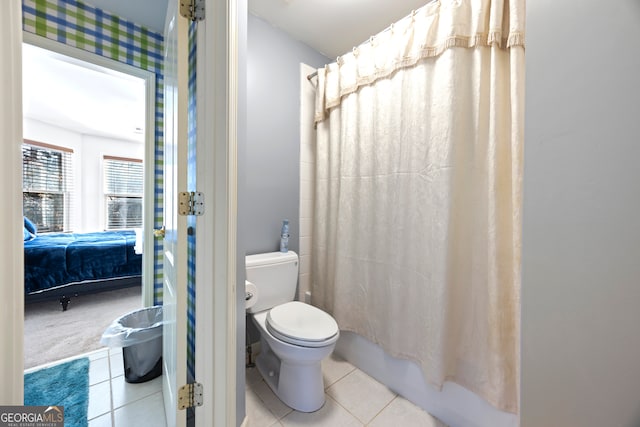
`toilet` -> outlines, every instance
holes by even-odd
[[[339,330],[336,321],[327,313],[311,305],[294,300],[298,274],[298,256],[294,251],[284,253],[277,252],[246,256],[246,272],[247,286],[255,290],[247,294],[247,309],[260,333],[261,350],[255,362],[260,373],[273,392],[289,407],[302,412],[314,412],[323,406],[325,399],[321,361],[333,352],[339,336]]]

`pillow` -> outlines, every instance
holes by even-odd
[[[25,216],[24,219],[24,228],[35,237],[37,234],[37,229],[36,225]]]
[[[29,241],[35,238],[35,235],[28,231],[26,227],[23,227],[23,240],[26,241],[24,242]]]

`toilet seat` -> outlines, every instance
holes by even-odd
[[[272,308],[267,315],[266,322],[266,326],[269,332],[277,338],[285,342],[306,347],[321,347],[327,345],[327,341],[329,341],[337,335],[339,331],[338,326],[334,319],[328,314],[317,308],[308,304],[297,301],[292,301]]]

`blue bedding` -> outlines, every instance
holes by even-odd
[[[79,234],[61,233],[38,234],[34,239],[24,242],[24,270],[25,293],[29,294],[68,284],[90,280],[98,280],[141,275],[142,263],[142,255],[136,254],[134,249],[136,238],[134,231],[110,231]]]

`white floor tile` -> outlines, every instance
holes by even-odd
[[[110,355],[109,359],[111,371],[111,377],[113,378],[124,375],[124,366],[123,362],[122,353]]]
[[[325,389],[329,387],[342,378],[354,370],[356,368],[351,363],[334,354],[333,354],[322,361],[322,369]]]
[[[112,417],[111,412],[108,413],[93,419],[89,420],[88,425],[88,427],[112,427]]]
[[[147,426],[162,427],[166,426],[163,398],[162,393],[159,392],[152,395],[124,406],[114,411],[114,427],[134,427]]]
[[[88,414],[88,419],[92,419],[102,415],[111,411],[111,403],[110,382],[107,381],[90,386],[89,391]]]
[[[146,382],[133,384],[125,381],[124,376],[118,376],[120,377],[113,378],[111,382],[113,401],[113,407],[118,408],[146,397],[158,392],[162,391],[162,376]]]
[[[274,414],[270,412],[262,401],[252,389],[246,389],[245,394],[246,413],[249,422],[248,427],[269,427],[273,425],[278,421]]]
[[[292,410],[282,403],[263,380],[256,368],[246,368],[246,409],[250,427],[295,426],[344,426],[399,427],[447,427],[446,425],[417,406],[392,392],[386,387],[338,356],[333,355],[322,361],[322,367],[326,390],[326,402],[324,407],[314,413],[303,413]]]
[[[315,427],[361,427],[364,425],[331,398],[331,397],[327,397],[324,406],[318,411],[311,413],[305,413],[294,411],[284,417],[281,421],[284,427],[312,426]]]
[[[91,352],[86,355],[91,361],[97,360],[103,358],[105,358],[109,356],[109,349],[105,347],[105,348]]]
[[[417,406],[402,397],[398,396],[385,408],[374,419],[368,426],[372,427],[403,426],[409,427],[413,426],[420,427],[448,427],[439,420]]]
[[[79,357],[88,357],[90,361],[89,370],[89,398],[87,415],[88,421],[88,427],[136,427],[143,426],[166,427],[162,389],[162,376],[148,382],[136,384],[125,383],[123,372],[122,352],[120,348],[104,348],[99,350],[75,357],[53,362],[45,366],[49,367]],[[282,426],[274,417],[272,422],[264,427]],[[44,368],[42,366],[26,370],[25,373]],[[256,400],[260,402],[256,394]]]
[[[341,405],[352,414],[358,418],[362,423],[367,424],[386,406],[397,396],[385,386],[358,369],[356,369],[327,389],[327,393],[331,396]]]
[[[292,409],[290,408],[281,401],[264,381],[260,381],[252,386],[252,392],[253,390],[264,404],[267,409],[278,419],[280,419],[292,411]]]
[[[91,360],[89,367],[89,384],[93,385],[110,379],[109,359],[105,357],[94,360]]]
[[[339,357],[331,356],[323,361],[323,373],[327,393],[325,405],[315,413],[303,413],[292,410],[281,402],[262,379],[256,368],[247,369],[246,411],[250,427],[293,427],[300,426],[323,427],[361,427],[365,425],[372,427],[414,427],[447,427],[445,424],[405,399],[398,397],[384,386]],[[122,375],[122,353],[115,348],[108,351],[91,355],[90,375],[89,422],[88,427],[123,427],[147,425],[166,426],[162,393],[162,377],[140,384],[127,384]],[[104,380],[105,363],[112,376],[111,381]]]

